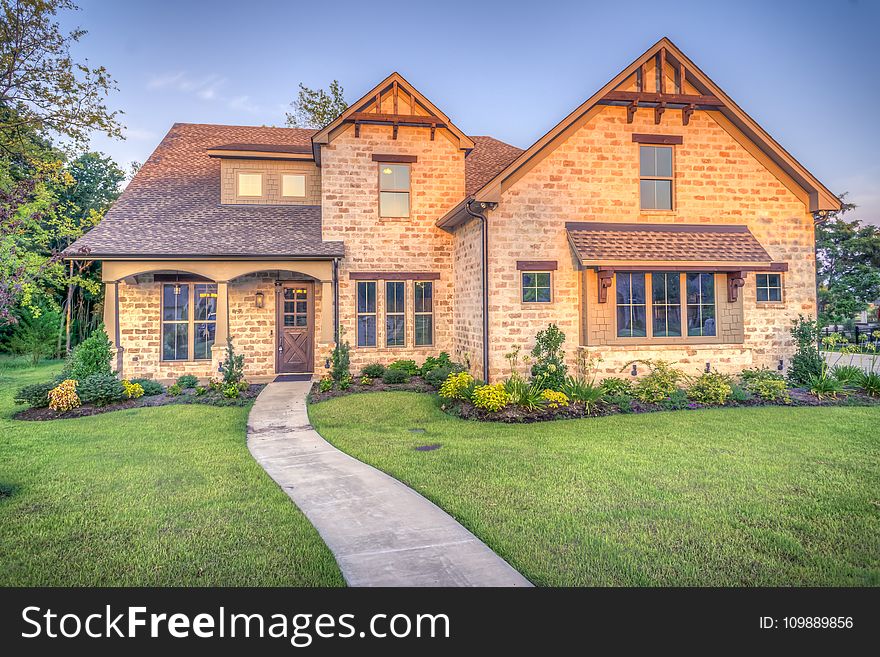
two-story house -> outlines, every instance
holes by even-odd
[[[814,217],[840,206],[839,200],[774,140],[669,40],[663,38],[525,151],[488,137],[467,136],[443,111],[395,72],[322,130],[175,124],[102,222],[67,251],[66,257],[102,261],[105,326],[117,352],[115,365],[125,377],[172,378],[187,372],[208,378],[216,372],[229,335],[246,359],[246,374],[253,379],[284,373],[321,374],[337,338],[351,342],[353,370],[369,362],[424,357],[443,351],[468,364],[476,375],[494,380],[506,372],[505,354],[517,345],[530,349],[537,331],[554,322],[566,333],[566,354],[573,364],[580,347],[603,359],[602,370],[614,374],[633,359],[663,358],[695,372],[707,366],[732,373],[748,366],[785,364],[793,352],[788,328],[797,314],[815,314]]]

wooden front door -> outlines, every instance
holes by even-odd
[[[313,371],[314,319],[314,309],[313,284],[309,282],[286,282],[278,285],[276,305],[278,342],[277,346],[276,369],[277,373],[309,373]]]

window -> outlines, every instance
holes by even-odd
[[[548,303],[552,301],[551,284],[551,272],[522,272],[521,277],[522,290],[521,297],[523,303]]]
[[[283,290],[282,322],[284,327],[292,327],[303,328],[308,327],[309,323],[308,294],[308,288],[302,287],[285,287]]]
[[[282,197],[306,197],[306,176],[303,174],[282,174]]]
[[[414,320],[415,346],[429,346],[433,345],[433,283],[429,281],[416,281],[414,284]]]
[[[640,186],[641,210],[648,210],[655,209],[662,210],[672,210],[672,147],[648,146],[642,145],[640,149]]]
[[[689,336],[716,336],[715,304],[715,294],[714,275],[710,273],[686,273],[687,302],[687,323]]]
[[[243,197],[262,197],[262,173],[249,173],[239,172],[237,177],[238,187],[238,196]]]
[[[379,163],[379,216],[385,218],[406,218],[410,216],[410,164],[385,164]]]
[[[617,337],[647,337],[646,316],[645,273],[618,273],[616,277],[617,323]]]
[[[357,286],[357,346],[362,347],[376,347],[376,281],[358,281]]]
[[[189,360],[192,352],[192,360],[211,359],[211,351],[215,340],[216,328],[217,289],[215,284],[203,284],[178,283],[162,285],[162,361]]]
[[[652,331],[654,337],[681,337],[681,310],[680,273],[664,273],[656,272],[651,274],[652,284]]]
[[[756,274],[756,293],[758,302],[782,302],[782,287],[781,274]]]
[[[385,312],[386,316],[386,347],[405,346],[405,283],[401,281],[388,281],[386,285]]]

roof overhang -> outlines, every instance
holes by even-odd
[[[298,161],[313,161],[314,158],[311,149],[304,151],[288,151],[272,149],[267,149],[256,145],[252,148],[243,148],[213,147],[206,150],[207,155],[212,158],[237,159],[289,160]]]
[[[141,254],[129,255],[93,253],[82,253],[64,254],[61,259],[66,260],[135,261],[152,261],[171,262],[184,260],[189,261],[195,260],[202,261],[226,261],[230,260],[241,261],[259,260],[264,261],[268,260],[275,261],[305,261],[332,260],[342,258],[342,254],[285,255],[238,254],[218,255],[168,254]]]

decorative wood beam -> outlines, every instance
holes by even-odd
[[[666,111],[666,103],[662,100],[654,109],[654,116],[655,124],[660,124],[663,113]]]
[[[360,122],[366,124],[392,124],[396,122],[401,125],[430,127],[432,124],[439,128],[446,128],[447,124],[443,120],[436,116],[409,115],[380,114],[367,112],[357,112],[350,115],[344,120],[347,122]]]
[[[360,136],[360,124],[359,120],[354,122],[355,132],[355,138],[359,138]]]
[[[662,101],[668,104],[687,105],[693,104],[712,108],[723,107],[725,103],[716,97],[711,95],[677,94],[664,94],[645,92],[634,92],[613,90],[609,92],[603,97],[602,101],[617,101],[628,102],[637,101],[640,103],[657,103]]]
[[[354,271],[349,273],[350,280],[366,280],[370,281],[377,280],[415,280],[417,281],[440,280],[440,272],[409,272],[405,271],[399,272],[378,271],[374,272],[368,271]]]
[[[627,107],[627,123],[630,124],[633,122],[635,114],[638,108],[638,100],[631,102]]]
[[[382,163],[414,163],[418,161],[418,157],[414,155],[396,154],[374,154],[372,156],[372,161]]]
[[[641,86],[640,93],[647,93],[647,66],[645,62],[643,62],[641,68]]]
[[[598,281],[598,303],[607,303],[607,292],[613,283],[614,269],[600,269],[597,271]]]
[[[393,112],[396,116],[398,113],[398,83],[395,79],[392,86],[393,100]]]
[[[436,127],[437,127],[435,123],[432,123],[430,127],[430,140],[433,141],[435,140],[435,135]]]
[[[666,49],[661,47],[659,55],[659,79],[660,83],[659,88],[659,92],[661,95],[665,94],[666,83],[665,78],[666,56]]]
[[[375,99],[375,113],[380,115],[381,111],[381,92],[377,92]]]
[[[669,135],[647,134],[634,133],[631,140],[635,143],[655,144],[668,145],[679,145],[683,143],[683,137],[679,135]]]
[[[681,95],[685,94],[686,70],[684,64],[680,62],[679,67],[679,87],[677,93]]]
[[[519,260],[516,264],[516,269],[520,271],[554,271],[558,269],[558,263],[556,260],[550,261],[535,261]]]
[[[398,134],[399,122],[394,120],[393,125],[393,140],[397,140]]]
[[[690,118],[696,109],[694,104],[692,104],[682,109],[682,122],[684,126],[689,125]]]
[[[741,271],[727,272],[728,302],[733,303],[737,301],[739,288],[743,287],[745,283],[742,272]]]

